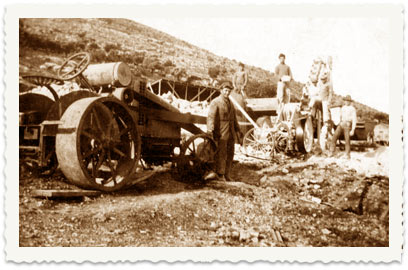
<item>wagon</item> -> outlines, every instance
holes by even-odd
[[[205,124],[206,117],[182,113],[146,88],[146,82],[134,76],[127,65],[123,62],[96,64],[92,64],[89,53],[82,52],[71,56],[61,65],[56,75],[26,74],[21,76],[22,82],[33,87],[41,87],[50,94],[27,92],[19,94],[19,149],[20,161],[41,173],[51,174],[58,165],[68,181],[77,186],[86,189],[95,189],[105,191],[114,191],[125,187],[142,179],[141,174],[144,166],[172,162],[181,176],[185,177],[192,174],[182,172],[193,172],[200,174],[212,166],[215,149],[215,144],[196,124]],[[55,89],[69,80],[75,80],[81,88],[62,94]],[[184,142],[181,138],[182,127],[193,135]]]
[[[373,132],[373,142],[377,144],[384,145],[389,145],[389,127],[387,124],[381,123],[379,123],[374,127]]]

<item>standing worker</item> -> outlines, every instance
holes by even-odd
[[[275,75],[277,76],[278,80],[278,82],[281,81],[282,77],[285,76],[289,76],[291,81],[293,78],[292,73],[290,67],[285,63],[285,59],[286,59],[285,55],[281,53],[279,56],[279,59],[280,63],[276,66],[275,71]]]
[[[278,115],[280,116],[282,112],[284,105],[290,102],[290,91],[288,87],[288,83],[293,79],[292,73],[290,67],[285,63],[285,59],[286,59],[285,55],[281,53],[279,56],[280,63],[276,66],[275,71],[275,77],[276,75],[278,80],[277,85],[277,89],[278,111]]]
[[[351,104],[352,99],[348,94],[344,99],[345,104],[342,106],[340,116],[340,122],[336,129],[331,142],[330,149],[330,157],[334,154],[336,143],[342,133],[344,134],[345,144],[345,149],[347,158],[350,158],[350,137],[354,135],[357,119],[356,109]]]
[[[217,179],[221,181],[232,181],[230,175],[234,153],[234,148],[235,140],[240,141],[242,134],[239,127],[234,107],[229,100],[229,96],[233,88],[230,82],[225,82],[221,84],[221,95],[214,99],[210,104],[207,120],[207,133],[214,139],[217,144],[217,150],[215,158],[216,166],[215,168],[216,172],[211,172],[204,178],[207,180]]]
[[[245,72],[245,66],[243,63],[239,63],[239,67],[238,71],[234,74],[233,79],[233,84],[234,90],[238,92],[238,94],[241,94],[243,98],[247,98],[247,96],[245,92],[244,91],[246,86],[248,82],[248,75],[246,70]]]

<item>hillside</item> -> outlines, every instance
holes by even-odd
[[[20,48],[20,72],[30,72],[37,71],[38,67],[42,66],[45,72],[53,72],[52,65],[46,65],[50,61],[57,62],[71,54],[81,51],[86,51],[92,54],[92,61],[98,63],[103,62],[122,61],[127,63],[136,75],[151,81],[164,77],[173,80],[208,86],[213,85],[215,79],[220,80],[231,79],[238,66],[239,61],[220,56],[154,29],[127,19],[21,19],[19,32]],[[246,68],[249,73],[248,93],[250,97],[272,97],[276,95],[276,79],[273,73],[258,67],[247,65]],[[372,120],[376,118],[382,121],[388,122],[388,115],[364,105],[355,103],[359,113],[360,118]],[[303,84],[299,82],[291,82],[292,96],[298,99],[300,97]],[[336,95],[335,103],[340,103],[341,97]],[[32,57],[30,61],[26,61],[28,57]]]

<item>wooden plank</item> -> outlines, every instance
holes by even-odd
[[[206,117],[192,114],[182,113],[178,112],[168,111],[153,109],[147,109],[147,114],[148,118],[153,119],[172,122],[178,123],[191,124],[195,123],[198,124],[206,124]]]
[[[130,180],[128,184],[125,185],[127,186],[131,186],[135,184],[143,181],[151,177],[158,172],[154,170],[150,170],[152,171],[144,171],[141,173],[136,174],[132,176],[132,180]]]
[[[63,124],[63,121],[59,120],[45,120],[40,124],[45,125],[58,125]]]
[[[152,117],[148,117],[148,120],[145,126],[145,131],[143,132],[143,136],[161,138],[168,138],[179,139],[181,135],[180,132],[180,126],[172,122],[153,119]]]
[[[247,107],[256,112],[263,111],[277,111],[278,107],[277,100],[276,98],[248,98],[247,100],[246,98],[247,106]]]
[[[193,124],[189,124],[183,123],[179,125],[181,126],[181,127],[186,130],[190,132],[195,135],[200,134],[206,133],[205,132]]]
[[[146,90],[145,96],[146,98],[155,103],[159,105],[165,109],[169,111],[177,112],[181,112],[179,110],[170,104],[160,97],[151,92],[147,91]]]
[[[145,102],[145,98],[146,99],[158,105],[164,109],[168,111],[176,112],[180,112],[177,108],[173,106],[166,101],[149,90],[147,92],[146,90],[143,94],[139,91],[135,91],[135,99],[141,103]]]
[[[100,191],[88,190],[81,190],[77,189],[79,190],[35,190],[31,193],[33,197],[48,198],[68,198],[79,197],[88,196],[88,197],[101,195],[100,194],[102,193]]]

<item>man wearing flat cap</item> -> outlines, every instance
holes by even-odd
[[[217,142],[217,152],[215,158],[215,172],[212,172],[204,178],[207,180],[217,179],[223,181],[232,181],[230,175],[234,153],[234,145],[236,140],[239,141],[242,136],[238,123],[235,110],[229,99],[229,96],[233,88],[232,84],[229,82],[223,82],[220,87],[221,94],[210,103],[209,111],[207,119],[207,133]]]
[[[356,127],[357,119],[356,109],[351,104],[352,99],[348,94],[344,99],[344,104],[341,109],[340,118],[340,123],[337,127],[332,139],[330,147],[330,155],[334,154],[336,143],[342,133],[344,134],[345,144],[345,149],[347,158],[350,158],[350,137],[354,135],[355,127]]]

